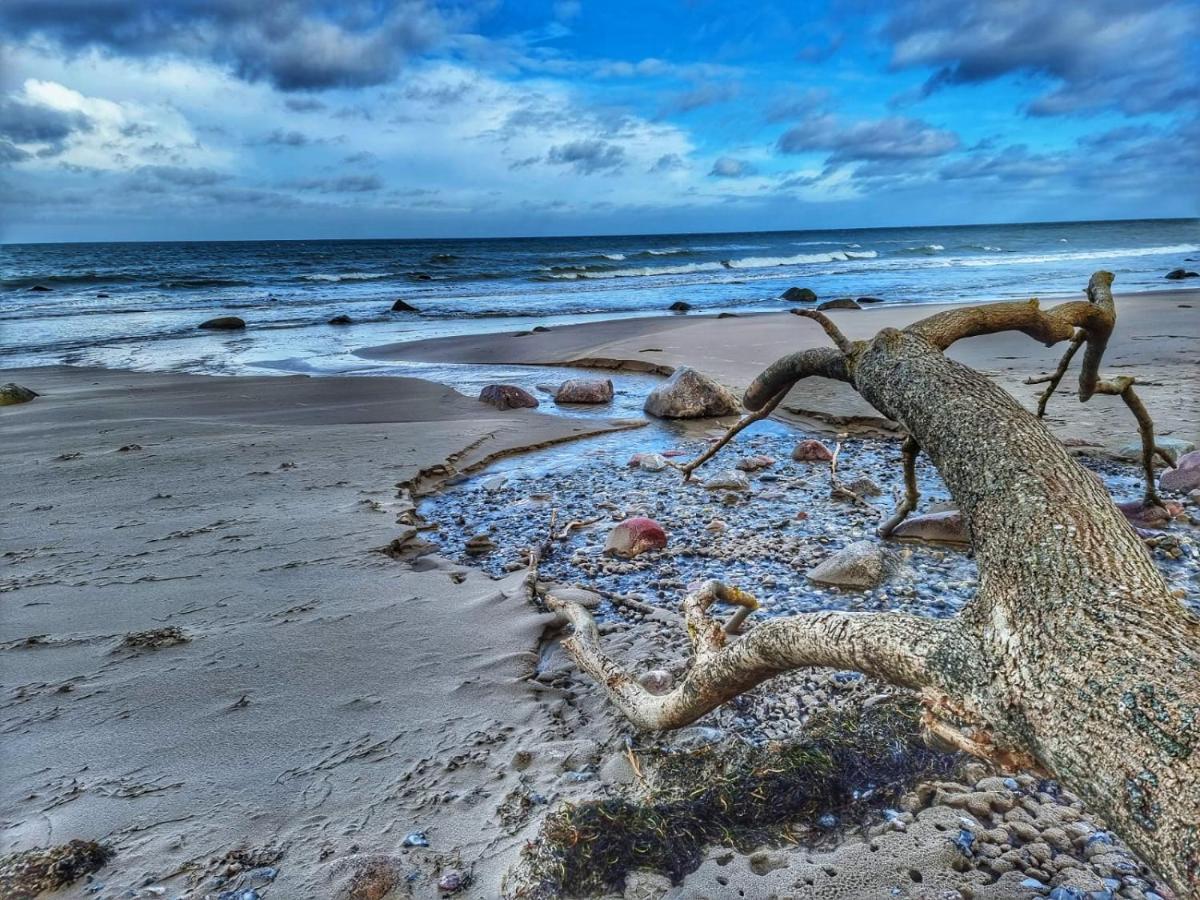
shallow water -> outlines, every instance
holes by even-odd
[[[890,543],[908,557],[897,575],[877,589],[859,591],[820,586],[808,581],[805,572],[852,541],[874,539],[877,524],[892,512],[902,489],[898,442],[879,439],[846,439],[839,455],[839,477],[844,483],[867,476],[883,490],[870,509],[830,498],[829,466],[791,461],[790,452],[798,440],[814,436],[773,420],[756,423],[695,474],[694,483],[733,467],[744,456],[763,454],[776,458],[775,466],[750,475],[750,492],[710,491],[698,483],[685,484],[675,468],[650,473],[626,465],[633,452],[686,451],[675,462],[691,459],[707,446],[705,436],[679,423],[655,421],[642,430],[608,435],[507,459],[423,501],[419,511],[437,529],[423,534],[441,553],[498,574],[524,565],[528,548],[544,542],[554,512],[559,531],[570,521],[601,520],[559,542],[539,568],[546,578],[627,596],[674,610],[691,583],[715,577],[753,592],[763,605],[761,617],[829,609],[901,611],[936,617],[953,615],[974,593],[978,572],[968,549],[946,546]],[[609,560],[601,555],[605,539],[614,523],[632,515],[646,515],[660,522],[670,536],[667,551],[646,553],[632,561]],[[1167,533],[1177,537],[1182,557],[1175,561],[1156,549],[1155,555],[1172,585],[1187,590],[1189,604],[1200,611],[1200,528],[1176,522]],[[1138,468],[1117,462],[1087,460],[1118,501],[1140,497]],[[936,469],[922,456],[918,468],[922,512],[950,500]],[[488,534],[498,549],[482,556],[467,555],[464,542],[479,534]],[[714,518],[726,524],[722,531],[707,530]]]

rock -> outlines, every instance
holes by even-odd
[[[415,273],[410,273],[410,277],[415,280],[422,281],[428,281],[432,280],[432,276],[427,273],[421,272],[413,272]]]
[[[674,312],[687,312],[694,308],[693,306],[685,301],[676,301],[669,306],[667,310]]]
[[[198,327],[202,329],[215,330],[236,330],[243,329],[247,326],[245,322],[242,318],[235,316],[223,316],[211,319],[201,323]]]
[[[548,327],[539,325],[532,328],[532,333],[546,333],[552,330]]]
[[[484,387],[480,392],[479,400],[501,410],[520,408],[535,408],[539,406],[539,401],[525,390],[514,385],[492,384]]]
[[[779,298],[783,300],[793,302],[809,302],[817,300],[817,294],[808,288],[803,288],[791,287],[784,292]]]
[[[405,835],[402,842],[402,847],[428,847],[429,843],[428,839],[424,831],[414,831]]]
[[[725,738],[725,733],[722,729],[708,726],[693,726],[675,731],[670,737],[670,747],[675,750],[693,750],[720,742]]]
[[[110,298],[110,294],[101,292],[96,294],[96,298],[101,299],[105,299]]]
[[[1200,273],[1183,269],[1184,268],[1177,268],[1168,273],[1165,277],[1170,280],[1180,280],[1188,278],[1200,277]],[[30,290],[35,290],[38,288],[34,288]]]
[[[754,472],[774,465],[776,460],[772,457],[763,455],[755,455],[740,460],[736,465],[737,469],[748,472]]]
[[[651,694],[660,695],[668,693],[674,685],[674,679],[670,672],[662,669],[654,669],[645,673],[638,678],[638,683]]]
[[[343,314],[335,316],[328,320],[328,324],[333,325],[350,325],[353,321],[350,316]]]
[[[887,580],[899,566],[899,555],[870,541],[859,541],[850,544],[809,571],[806,577],[817,583],[857,589],[866,589],[875,587]]]
[[[884,302],[882,298],[871,296],[863,296],[857,298],[857,303],[861,305],[864,304],[871,304]]]
[[[36,392],[15,383],[7,383],[0,386],[0,406],[14,405],[29,402],[39,396]]]
[[[438,889],[444,894],[452,894],[458,892],[465,884],[465,878],[459,871],[451,869],[443,873],[438,881]]]
[[[848,297],[844,297],[824,302],[817,306],[817,310],[855,309],[861,309],[860,305],[853,299]]]
[[[661,471],[668,467],[669,463],[662,455],[655,453],[635,453],[627,465],[631,468],[639,468],[646,471],[655,472]]]
[[[1168,470],[1160,476],[1159,487],[1164,490],[1175,491],[1185,493],[1200,488],[1200,451],[1192,451],[1183,454],[1177,460],[1176,467]]]
[[[402,299],[397,299],[393,304],[390,311],[397,312],[418,312],[419,310],[412,306]]]
[[[730,312],[720,312],[717,317],[719,319],[724,319],[738,317],[738,314]]]
[[[489,535],[480,533],[470,538],[465,542],[465,549],[468,554],[474,556],[483,555],[491,552],[496,549],[496,545]]]
[[[820,441],[812,439],[807,439],[799,442],[793,450],[792,457],[793,461],[812,462],[827,462],[832,461],[833,455],[829,448]]]
[[[663,418],[700,418],[736,414],[740,408],[740,403],[733,393],[709,377],[687,366],[678,367],[668,380],[651,391],[644,404],[644,411],[652,415]]]
[[[704,488],[711,490],[727,490],[740,491],[747,490],[750,486],[749,477],[742,471],[734,469],[717,473],[704,481]]]
[[[845,487],[860,497],[877,497],[881,495],[882,491],[878,485],[871,479],[867,477],[861,477],[845,483]]]
[[[667,536],[661,525],[652,519],[645,517],[633,517],[623,521],[612,529],[605,544],[604,553],[627,558],[633,558],[647,551],[666,548]]]
[[[958,510],[953,509],[908,517],[892,533],[892,538],[960,544],[969,544],[969,536],[963,519]]]
[[[52,289],[46,286],[39,284],[33,286],[28,289],[31,292],[48,292],[52,290]]]
[[[1173,453],[1178,458],[1197,449],[1194,443],[1185,439],[1169,437],[1156,437],[1155,442],[1158,447]],[[1125,444],[1118,450],[1117,454],[1120,458],[1131,461],[1141,461],[1142,447],[1140,440]]]
[[[614,394],[613,383],[609,378],[604,380],[592,379],[570,379],[559,386],[554,396],[555,403],[567,403],[598,404],[611,402]]]
[[[1141,528],[1160,529],[1166,527],[1170,521],[1182,512],[1182,508],[1180,504],[1169,501],[1164,501],[1166,508],[1153,505],[1145,505],[1140,499],[1116,504],[1118,508],[1128,521],[1136,527]]]

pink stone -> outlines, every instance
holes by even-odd
[[[667,535],[660,524],[648,517],[632,517],[618,524],[610,533],[603,552],[627,558],[633,558],[646,551],[665,548],[667,544]]]
[[[792,459],[796,461],[813,462],[825,462],[832,461],[833,455],[829,448],[818,440],[808,439],[799,442],[793,450]]]
[[[522,388],[513,385],[497,384],[489,384],[482,389],[479,396],[479,400],[489,404],[500,410],[504,410],[516,408],[536,408],[539,404],[538,400]]]
[[[1180,504],[1165,500],[1165,508],[1151,505],[1145,505],[1140,499],[1116,504],[1118,508],[1130,523],[1139,528],[1157,529],[1166,527],[1170,521],[1180,514],[1183,508]]]
[[[1200,487],[1200,450],[1184,454],[1178,458],[1176,466],[1163,473],[1160,479],[1159,485],[1161,489],[1185,493]]]

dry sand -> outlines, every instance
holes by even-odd
[[[361,351],[368,358],[431,362],[582,365],[653,368],[666,372],[684,363],[700,369],[740,392],[769,363],[789,352],[830,343],[816,322],[784,312],[721,319],[711,316],[675,316],[618,320],[557,328],[524,336],[478,335],[381,346]],[[1163,434],[1196,442],[1200,434],[1200,390],[1195,389],[1200,370],[1200,289],[1118,295],[1118,326],[1105,357],[1104,372],[1137,376],[1139,392]],[[1066,345],[1047,348],[1020,334],[1002,334],[969,339],[953,346],[950,355],[993,376],[1004,388],[1033,409],[1042,387],[1022,384],[1025,377],[1052,372]],[[1081,407],[1070,393],[1073,375],[1069,374],[1049,411],[1048,422],[1061,436],[1094,440],[1113,447],[1136,437],[1135,426],[1118,397],[1096,397]],[[809,425],[882,423],[877,413],[846,384],[811,378],[794,388],[782,406],[795,419]],[[829,315],[851,339],[867,338],[883,327],[900,327],[949,307],[938,305],[888,306],[886,302],[854,310],[831,311]]]
[[[212,378],[63,368],[6,372],[43,395],[29,404],[0,409],[5,447],[0,636],[3,832],[0,853],[88,838],[110,843],[118,855],[99,876],[107,898],[148,883],[170,897],[216,895],[208,860],[238,849],[280,851],[279,878],[264,894],[292,898],[333,896],[355,852],[396,854],[407,831],[426,830],[431,847],[394,859],[400,880],[417,871],[414,896],[433,896],[437,868],[462,861],[473,869],[480,896],[495,896],[501,857],[519,841],[494,825],[495,807],[520,777],[543,782],[547,794],[580,741],[554,716],[554,705],[526,682],[546,620],[529,606],[520,574],[500,583],[472,570],[426,558],[416,567],[375,551],[412,531],[396,521],[409,504],[394,486],[457,457],[459,469],[492,454],[609,428],[517,410],[500,413],[435,384],[390,378]],[[157,649],[123,647],[127,634],[180,628],[186,642]],[[519,747],[536,757],[523,774],[508,764]]]

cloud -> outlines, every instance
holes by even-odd
[[[765,118],[768,123],[773,123],[806,118],[819,112],[827,106],[831,96],[830,90],[823,88],[810,88],[802,91],[794,90],[775,99],[767,109]]]
[[[726,156],[722,156],[715,160],[709,173],[710,177],[731,178],[742,178],[756,173],[755,167],[746,161]]]
[[[725,82],[713,82],[700,85],[689,90],[674,94],[662,105],[659,115],[664,116],[689,112],[702,108],[726,102],[736,98],[740,92],[740,84]]]
[[[608,170],[616,170],[622,167],[625,161],[625,153],[621,146],[598,139],[574,141],[551,147],[546,158],[547,163],[559,165],[570,165],[577,173],[588,174]]]
[[[1115,107],[1130,115],[1169,110],[1200,97],[1200,81],[1196,78],[1195,45],[1200,25],[1194,4],[1169,0],[1101,0],[1063,5],[1046,4],[1043,0],[909,0],[892,16],[884,31],[893,42],[891,63],[894,68],[936,67],[917,96],[925,96],[949,86],[985,82],[1007,75],[1030,75],[1049,78],[1056,86],[1032,100],[1025,111],[1040,116],[1094,112]]]
[[[384,183],[378,175],[372,174],[352,174],[329,179],[312,179],[291,183],[287,186],[304,191],[313,191],[321,193],[372,193],[383,189]]]
[[[285,101],[285,106],[290,110],[294,112],[311,112],[322,111],[326,109],[326,103],[311,97],[288,97]]]
[[[11,36],[21,38],[37,36],[73,51],[94,48],[121,55],[143,57],[177,55],[213,60],[247,81],[264,80],[285,91],[310,91],[379,84],[391,80],[408,57],[428,51],[463,21],[449,17],[422,0],[400,0],[386,4],[327,4],[312,0],[277,0],[268,4],[241,0],[175,0],[153,4],[140,0],[6,0],[0,7],[0,26]]]
[[[665,173],[686,168],[686,164],[679,154],[673,153],[661,155],[648,170],[651,173]]]
[[[937,128],[917,119],[897,116],[846,123],[831,115],[822,115],[786,132],[778,139],[778,149],[784,153],[792,154],[816,151],[829,151],[828,163],[833,165],[858,161],[899,160],[930,158],[943,155],[959,148],[959,138],[952,132]]]
[[[48,144],[61,145],[73,132],[91,130],[92,122],[82,111],[57,109],[43,104],[26,102],[10,96],[0,99],[0,136],[14,144]]]
[[[311,139],[307,135],[295,130],[287,130],[276,128],[261,140],[263,144],[270,146],[302,147],[308,145]]]
[[[170,184],[185,187],[204,187],[214,185],[230,179],[230,175],[205,168],[193,168],[173,166],[154,165],[141,167],[137,172]]]

